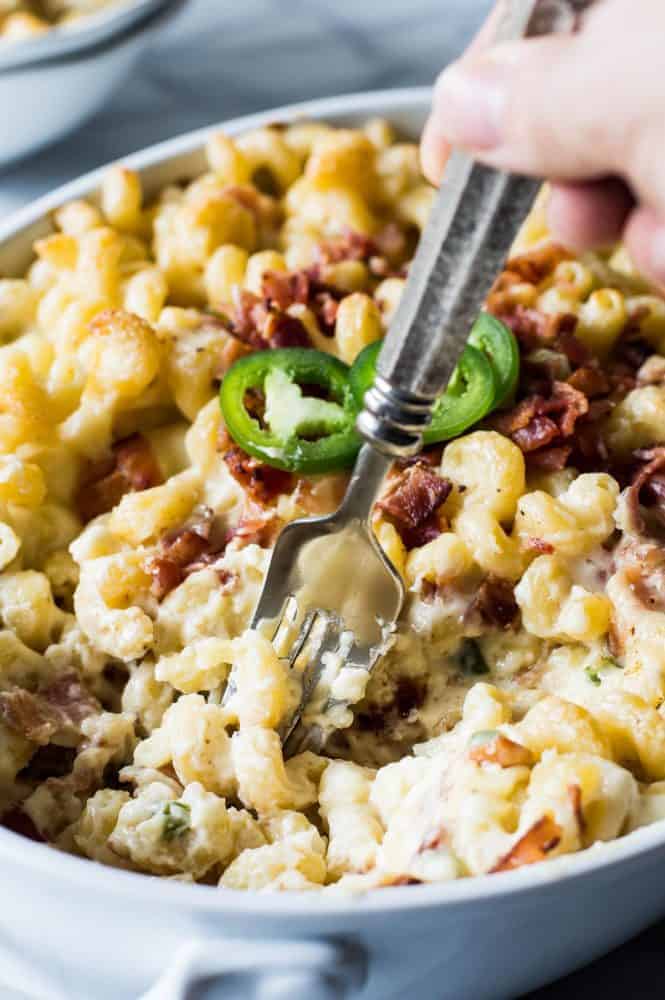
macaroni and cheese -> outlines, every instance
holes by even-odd
[[[323,752],[284,757],[279,730],[294,696],[287,666],[265,635],[247,630],[275,537],[290,519],[332,511],[345,491],[345,471],[308,476],[267,465],[241,450],[223,424],[217,391],[231,365],[260,348],[315,348],[348,363],[385,334],[434,193],[421,177],[416,146],[399,140],[385,120],[350,129],[298,121],[209,140],[207,172],[145,198],[138,174],[119,165],[109,169],[98,200],[72,202],[55,211],[53,232],[37,241],[27,275],[0,280],[0,808],[4,825],[65,851],[115,867],[237,889],[353,889],[438,881],[509,870],[616,838],[665,814],[665,304],[631,270],[623,253],[579,260],[549,241],[538,202],[486,304],[518,339],[521,358],[518,392],[479,426],[394,468],[372,523],[378,539],[404,580],[409,599],[391,645],[369,678],[338,672],[333,679],[347,706]],[[232,667],[238,679],[231,697],[221,698]]]

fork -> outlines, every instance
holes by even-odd
[[[433,404],[448,383],[474,321],[539,188],[539,180],[506,174],[476,163],[462,150],[454,150],[447,165],[439,193],[410,270],[407,286],[381,349],[374,386],[367,392],[356,425],[365,442],[360,451],[342,504],[333,515],[295,521],[285,526],[276,543],[251,625],[269,636],[288,665],[299,696],[279,729],[287,756],[305,748],[319,750],[332,730],[350,722],[349,703],[333,680],[343,669],[345,685],[356,691],[354,679],[362,682],[388,647],[405,599],[404,583],[376,541],[368,519],[393,460],[415,456],[422,446],[422,433],[430,422]],[[507,0],[494,41],[576,30],[579,17],[594,0]],[[234,670],[230,674],[223,702],[235,692]]]

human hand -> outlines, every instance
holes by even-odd
[[[665,4],[660,0],[602,0],[586,17],[582,28],[575,36],[551,36],[489,46],[499,10],[495,10],[466,54],[442,72],[435,87],[432,111],[423,135],[421,150],[424,171],[435,184],[440,179],[451,145],[464,147],[480,161],[502,169],[546,177],[553,182],[547,217],[554,238],[576,251],[602,246],[622,238],[637,267],[665,286],[665,65],[662,58],[665,35]]]

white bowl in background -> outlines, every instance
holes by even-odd
[[[94,28],[65,32],[59,30],[47,33],[58,37],[52,41],[17,43],[0,53],[0,167],[33,153],[67,134],[98,110],[122,81],[126,80],[134,64],[161,25],[182,7],[186,0],[147,0],[147,5],[143,0],[137,8],[125,8],[122,16],[109,17]]]
[[[53,27],[49,30],[17,41],[0,42],[0,72],[8,68],[16,68],[39,59],[53,59],[82,50],[90,46],[102,44],[156,11],[164,4],[164,0],[117,0],[115,3],[96,12]]]
[[[63,854],[0,828],[0,875],[4,900],[0,912],[0,969],[11,969],[18,984],[49,1000],[214,1000],[249,1000],[253,997],[296,1000],[400,1000],[407,995],[423,1000],[507,1000],[563,975],[614,948],[665,913],[665,824],[664,820],[608,844],[515,871],[440,884],[380,889],[364,895],[235,892],[202,885],[187,885],[108,868]],[[427,90],[402,90],[345,97],[294,106],[236,120],[223,126],[231,134],[271,122],[305,116],[341,124],[353,124],[381,114],[414,138],[422,127],[430,100]],[[0,275],[20,275],[29,263],[32,241],[52,230],[52,210],[72,198],[96,196],[103,168],[59,189],[0,223]],[[123,161],[141,172],[148,196],[165,184],[200,172],[206,164],[203,149],[210,128],[162,143]]]

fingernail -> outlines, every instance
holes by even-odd
[[[451,143],[473,149],[486,150],[492,149],[501,144],[506,97],[505,74],[501,65],[488,57],[480,61],[462,61],[452,64],[442,72],[436,84],[435,99],[439,129]]]

